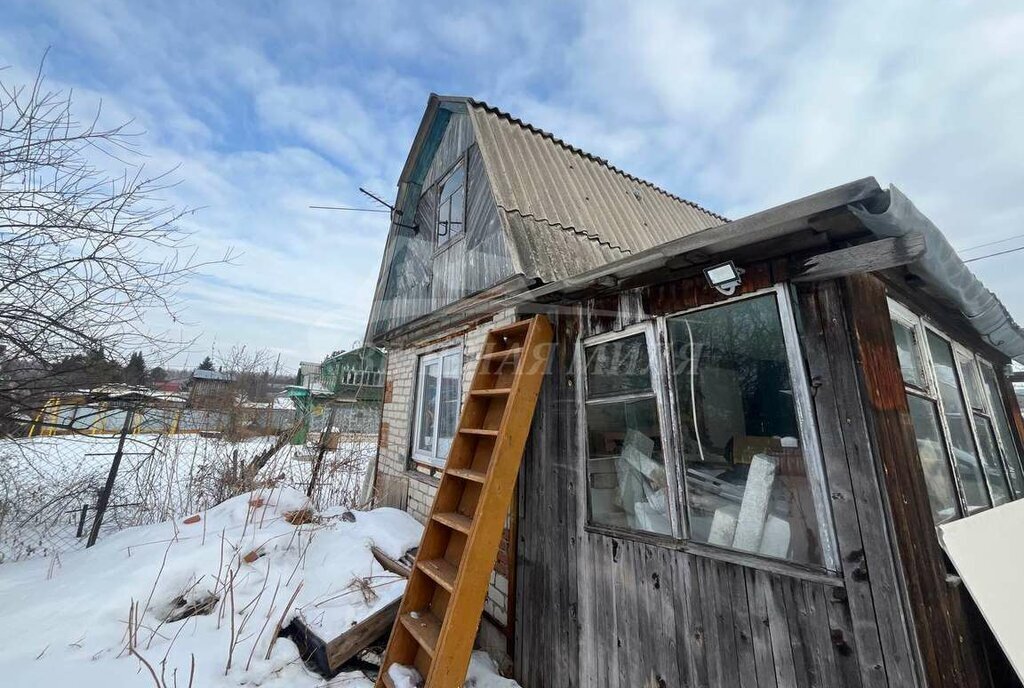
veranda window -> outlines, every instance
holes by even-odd
[[[620,529],[680,536],[697,542],[807,564],[836,568],[817,438],[801,417],[810,417],[809,390],[802,368],[793,369],[793,360],[799,360],[797,336],[782,291],[773,291],[682,314],[619,333],[587,340],[583,345],[586,470],[589,524]],[[673,418],[679,433],[662,432]],[[682,496],[684,509],[674,508]],[[663,324],[665,333],[654,336]]]
[[[601,340],[585,347],[586,383],[587,480],[591,523],[634,530],[671,535],[670,498],[662,444],[662,434],[650,363],[651,335],[649,328],[644,328],[634,334]]]
[[[462,363],[461,350],[456,348],[422,356],[419,361],[415,414],[416,421],[414,434],[413,455],[417,460],[437,466],[443,466],[453,439],[457,425],[461,398],[461,377]]]
[[[801,424],[796,407],[806,393],[805,385],[795,386],[778,295],[771,293],[668,318],[673,380],[676,396],[689,532],[691,540],[787,560],[820,565],[826,563],[822,541],[823,521],[816,505],[815,486],[808,469],[808,458],[817,459],[817,441]]]
[[[890,301],[890,310],[898,354],[934,521],[939,524],[1024,496],[1024,472],[991,364],[952,340],[901,305]]]

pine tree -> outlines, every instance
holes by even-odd
[[[124,380],[126,384],[133,385],[141,385],[145,383],[146,379],[146,369],[143,356],[141,352],[133,352],[130,357],[128,362],[124,369]]]
[[[212,359],[207,355],[197,369],[201,370],[210,371],[214,370],[214,365]]]

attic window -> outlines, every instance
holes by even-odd
[[[465,167],[464,160],[460,160],[454,168],[444,177],[439,185],[438,206],[436,228],[436,243],[439,248],[456,239],[462,235],[464,230],[465,204]]]

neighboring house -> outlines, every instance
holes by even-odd
[[[234,404],[235,391],[232,384],[234,380],[233,376],[229,373],[213,370],[205,370],[197,368],[183,387],[183,391],[187,393],[189,398],[189,405],[194,408],[228,408]]]
[[[362,346],[346,352],[335,352],[324,360],[320,366],[322,378],[339,401],[356,402],[378,402],[382,399],[385,377],[386,355],[381,348],[370,346]]]
[[[730,222],[488,105],[467,98],[432,96],[402,173],[366,339],[389,352],[375,484],[378,503],[403,508],[425,521],[487,330],[522,317],[545,312],[555,328],[555,347],[536,411],[478,641],[491,651],[506,651],[516,679],[529,688],[576,686],[1001,686],[1006,660],[943,556],[935,527],[1024,497],[1020,412],[1004,371],[1011,358],[1024,358],[1024,336],[998,301],[972,276],[937,229],[898,191],[865,178]]]
[[[303,442],[308,431],[316,432],[331,431],[365,433],[377,433],[379,426],[385,376],[386,355],[381,348],[370,346],[362,346],[346,352],[336,350],[320,363],[301,362],[296,385],[288,387],[286,393],[306,422],[306,431],[298,433],[294,441]]]
[[[307,361],[299,363],[299,370],[296,379],[296,385],[302,387],[309,389],[318,389],[324,387],[321,382],[321,364]]]
[[[186,384],[187,380],[165,380],[167,381],[156,382],[151,386],[158,391],[176,393],[181,392]]]

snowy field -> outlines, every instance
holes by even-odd
[[[83,508],[86,504],[85,536],[92,522],[97,494],[105,482],[118,441],[117,435],[69,436],[0,440],[0,562],[57,554],[83,548],[86,538],[77,536]],[[144,434],[129,436],[100,538],[127,527],[154,523],[203,510],[255,485],[239,484],[239,472],[250,460],[273,446],[274,438],[262,437],[236,442],[185,434],[175,435]],[[313,496],[315,504],[357,506],[364,473],[375,452],[375,438],[354,436],[325,454],[320,480]],[[309,483],[316,447],[287,445],[277,452],[255,476],[255,484],[288,485],[304,492]]]
[[[0,627],[0,683],[5,686],[72,685],[87,688],[115,686],[202,687],[232,686],[370,688],[373,684],[359,673],[345,673],[328,682],[307,670],[290,640],[274,640],[277,625],[299,615],[325,635],[336,633],[392,601],[404,591],[404,580],[383,570],[369,551],[372,544],[396,559],[418,543],[422,527],[403,511],[384,508],[343,516],[341,506],[312,511],[303,493],[283,486],[243,494],[193,516],[124,530],[107,536],[93,548],[61,556],[0,565],[0,606],[5,621]],[[493,663],[482,653],[475,654],[466,685],[481,688],[511,688],[517,684],[496,674]]]

